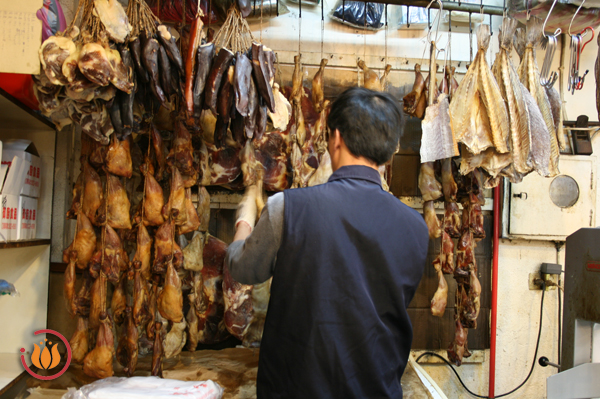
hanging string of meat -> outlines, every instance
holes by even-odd
[[[531,94],[538,106],[548,130],[551,150],[550,154],[549,177],[556,176],[559,172],[558,168],[559,148],[559,144],[551,108],[546,91],[540,84],[540,75],[535,56],[535,49],[539,44],[543,35],[542,28],[542,22],[539,18],[533,17],[527,23],[525,42],[525,46],[521,62],[517,71],[521,82]],[[563,142],[565,136],[561,134]],[[534,139],[532,128],[532,140]]]

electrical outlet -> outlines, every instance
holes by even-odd
[[[530,273],[529,276],[529,290],[541,290],[541,286],[536,283],[535,280],[538,279],[542,279],[541,274],[540,272],[536,272],[534,273]],[[555,283],[553,284],[558,284],[558,275],[554,274],[550,274],[552,275],[546,275],[546,280]],[[554,286],[547,286],[545,291],[554,290],[557,288],[556,285],[552,285]]]

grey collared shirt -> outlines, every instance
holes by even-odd
[[[273,274],[279,248],[282,240],[284,216],[284,194],[280,192],[270,197],[262,212],[259,220],[249,236],[244,240],[237,240],[230,244],[227,250],[225,261],[234,280],[244,284],[252,285],[261,283],[269,279]]]

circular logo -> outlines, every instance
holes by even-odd
[[[57,348],[58,343],[54,343],[46,339],[38,344],[34,344],[34,349],[31,358],[31,363],[39,369],[48,370],[53,369],[59,365],[61,358]],[[41,376],[31,370],[28,366],[24,354],[26,351],[25,347],[20,349],[21,355],[21,361],[23,366],[28,373],[35,378],[42,380],[52,380],[57,378],[64,374],[70,365],[72,354],[70,346],[68,342],[64,336],[56,331],[48,329],[35,331],[34,335],[36,335],[48,333],[56,336],[64,343],[67,350],[67,358],[64,367],[56,374],[49,376]]]

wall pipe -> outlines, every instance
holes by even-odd
[[[477,14],[481,13],[489,15],[493,15],[502,16],[504,13],[504,7],[483,5],[472,3],[465,3],[450,1],[442,1],[443,10],[448,11],[460,11]],[[402,5],[414,7],[420,7],[424,8],[431,4],[431,7],[439,7],[438,3],[434,1],[432,4],[429,0],[369,0],[369,3],[378,3],[394,5]]]
[[[493,197],[493,252],[492,275],[491,320],[490,343],[489,385],[489,391],[488,395],[491,399],[495,397],[495,380],[496,358],[496,342],[497,320],[498,277],[499,242],[500,230],[500,197],[501,195],[500,184],[494,188]]]

